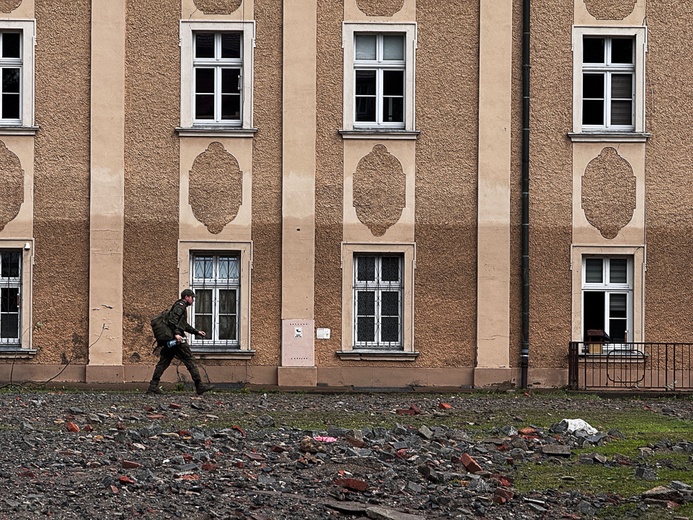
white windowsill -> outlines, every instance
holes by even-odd
[[[410,362],[415,360],[419,356],[419,352],[389,351],[357,350],[351,350],[347,351],[337,351],[336,353],[339,358],[343,360],[357,360],[380,361],[405,361]]]
[[[651,134],[646,132],[619,132],[621,131],[608,132],[602,131],[604,132],[582,132],[576,133],[572,132],[568,133],[568,137],[574,142],[603,142],[607,143],[620,142],[645,142],[650,138]]]
[[[39,128],[38,126],[20,126],[0,125],[0,135],[34,135],[38,132]]]
[[[19,347],[0,347],[0,359],[32,359],[36,354],[38,350]]]
[[[252,358],[256,352],[255,350],[242,350],[238,349],[234,350],[200,350],[192,348],[193,355],[202,360],[247,360]]]
[[[245,128],[217,125],[210,125],[206,126],[196,126],[184,128],[180,127],[176,128],[178,135],[182,137],[226,137],[249,138],[253,137],[258,130],[257,128]]]
[[[385,128],[381,129],[367,128],[369,129],[359,129],[347,130],[341,129],[338,131],[343,139],[366,139],[381,140],[385,139],[392,140],[416,140],[421,132],[417,130],[411,131],[400,129],[389,129]]]

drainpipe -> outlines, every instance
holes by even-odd
[[[522,208],[521,241],[521,260],[522,282],[521,310],[522,314],[521,327],[522,344],[521,349],[521,378],[520,385],[523,390],[527,387],[529,356],[529,312],[530,300],[529,223],[529,153],[530,79],[530,0],[523,0],[522,11],[523,15],[522,58],[522,192],[521,196]]]

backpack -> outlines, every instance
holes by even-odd
[[[170,311],[167,310],[157,315],[150,320],[151,325],[154,336],[157,341],[167,341],[173,339],[173,332],[168,324],[169,316]]]

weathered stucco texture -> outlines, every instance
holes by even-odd
[[[415,298],[415,348],[420,354],[416,364],[424,367],[471,367],[475,365],[476,341],[476,262],[478,103],[478,73],[479,9],[478,2],[448,2],[443,9],[438,0],[417,0],[418,39],[416,89],[417,127],[421,132],[416,147],[416,204],[415,235],[416,245]]]
[[[33,346],[39,352],[33,360],[38,363],[59,363],[66,360],[78,363],[87,361],[88,340],[89,202],[89,186],[90,24],[90,0],[67,1],[53,0],[37,2],[35,10],[37,30],[35,76],[35,100],[36,122],[40,129],[35,138],[34,219],[35,252],[33,310]]]
[[[343,72],[342,28],[343,12],[343,0],[320,0],[318,4],[317,71],[317,111],[316,216],[315,299],[319,304],[315,306],[315,327],[331,327],[331,336],[329,340],[315,340],[315,364],[320,367],[342,364],[335,356],[335,352],[341,350],[342,292],[341,250],[343,207],[343,149],[342,138],[337,132],[342,126]]]
[[[693,321],[690,314],[693,307],[693,263],[691,259],[691,232],[693,228],[693,160],[689,133],[681,130],[693,127],[693,113],[690,109],[690,101],[693,97],[693,75],[681,72],[693,70],[689,39],[691,14],[691,3],[686,1],[647,0],[648,41],[647,68],[646,128],[652,135],[646,148],[647,238],[646,307],[646,341],[693,341]]]
[[[180,123],[180,49],[178,45],[180,12],[180,0],[162,0],[155,3],[145,0],[128,0],[126,24],[125,119],[125,181],[124,272],[123,360],[124,364],[156,361],[151,352],[152,336],[148,321],[152,316],[169,307],[178,296],[177,246],[179,211],[179,151],[178,138],[174,130]]]
[[[367,226],[374,236],[381,236],[393,225],[398,222],[406,203],[406,176],[398,159],[390,153],[384,145],[378,143],[370,153],[361,159],[354,174],[353,189],[353,202],[357,216],[362,223]]]
[[[210,233],[216,234],[221,232],[225,226],[235,218],[242,203],[242,190],[243,176],[236,158],[224,149],[223,145],[218,142],[212,142],[205,151],[195,158],[190,172],[189,191],[190,204],[195,217],[206,226]]]
[[[629,163],[619,155],[613,147],[605,147],[600,154],[588,164],[582,179],[582,207],[589,222],[598,229],[603,237],[609,239],[615,238],[620,230],[628,224],[632,218],[636,203],[636,179]]]
[[[638,0],[584,0],[585,5],[589,13],[597,19],[600,20],[622,20],[631,14]]]
[[[391,16],[400,11],[404,4],[404,0],[356,0],[358,8],[365,14],[369,16]]]
[[[10,13],[22,4],[22,0],[0,0],[0,12],[5,13]]]
[[[545,16],[545,6],[532,2],[531,37],[530,191],[530,284],[530,368],[566,367],[567,350],[571,335],[571,290],[570,249],[572,234],[572,147],[566,136],[572,127],[572,54],[571,47],[573,12],[573,0],[563,0],[552,3],[552,16]]]
[[[276,366],[280,364],[281,352],[281,314],[282,162],[282,0],[255,0],[255,17],[257,24],[257,44],[255,50],[254,124],[259,130],[254,139],[253,160],[253,218],[252,222],[253,256],[251,328],[252,332],[251,347],[257,351],[250,364],[261,366]]]
[[[24,172],[20,161],[16,154],[9,150],[4,142],[0,141],[0,201],[2,201],[0,208],[0,231],[12,220],[17,216],[24,198]]]
[[[243,0],[193,0],[196,7],[206,14],[230,14],[236,11],[241,5]]]

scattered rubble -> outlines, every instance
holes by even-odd
[[[657,452],[693,453],[693,443],[664,441],[643,448],[634,460],[587,452],[573,458],[575,450],[599,446],[623,435],[619,431],[600,432],[586,423],[566,418],[545,431],[516,417],[513,424],[490,430],[488,438],[472,441],[464,426],[493,415],[493,399],[466,398],[466,410],[458,412],[450,395],[441,403],[429,397],[410,404],[406,395],[350,394],[346,395],[214,393],[201,397],[176,394],[153,396],[131,393],[40,393],[0,394],[5,427],[0,429],[0,474],[6,486],[0,502],[0,517],[107,518],[139,516],[150,518],[330,519],[335,518],[402,520],[448,518],[520,519],[549,518],[589,518],[618,498],[585,496],[575,492],[556,490],[521,495],[514,487],[518,461],[584,464],[633,466],[633,476],[646,481],[657,480],[657,469],[646,462]],[[373,426],[355,429],[339,424],[313,431],[284,426],[276,413],[307,410],[357,409],[374,415]],[[688,483],[675,481],[666,486],[655,486],[638,497],[623,497],[619,500],[640,500],[644,506],[671,508],[693,501],[693,491]],[[424,417],[420,427],[398,424],[392,428],[377,427],[378,414]],[[459,427],[440,425],[440,414],[459,414]],[[224,416],[248,415],[240,426],[225,421]]]

